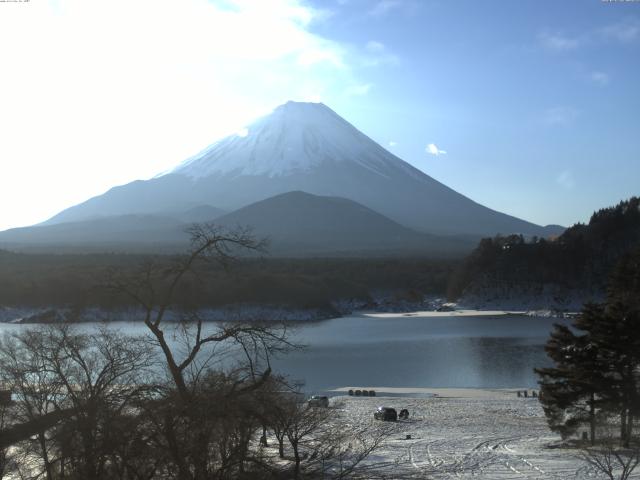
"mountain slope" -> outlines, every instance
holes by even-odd
[[[138,181],[112,189],[104,194],[62,212],[49,220],[48,224],[80,220],[99,215],[146,214],[178,209],[186,210],[198,205],[207,204],[230,211],[282,193],[298,190],[317,195],[342,197],[358,202],[405,226],[428,233],[483,235],[518,233],[529,235],[546,235],[545,228],[487,208],[465,197],[411,166],[380,146],[324,105],[318,104],[289,102],[249,126],[245,134],[226,137],[175,168],[171,173],[146,181]]]
[[[135,214],[93,218],[86,220],[49,225],[41,225],[11,229],[0,233],[0,248],[54,251],[60,249],[76,248],[80,250],[140,250],[180,245],[185,246],[189,236],[185,232],[186,224],[173,218],[148,215],[136,215]]]
[[[269,254],[276,256],[332,255],[402,255],[411,254],[437,256],[459,256],[470,251],[474,243],[469,239],[434,236],[413,231],[356,202],[342,198],[317,196],[302,192],[288,192],[247,206],[215,219],[215,224],[230,228],[252,226],[255,236],[270,238]],[[72,222],[21,228],[0,232],[0,248],[13,248],[44,251],[66,251],[73,249],[92,251],[108,250],[127,251],[182,251],[187,247],[188,237],[186,229],[190,223],[175,218],[146,215],[119,215]],[[181,217],[200,216],[204,220],[219,210],[205,206],[182,213]]]
[[[186,223],[203,223],[210,222],[227,213],[223,210],[209,205],[200,205],[182,212],[178,212],[170,216]]]
[[[370,252],[389,252],[455,254],[470,250],[472,243],[460,239],[440,237],[419,233],[405,227],[362,205],[347,199],[336,197],[317,196],[298,191],[285,193],[250,205],[217,219],[216,223],[229,227],[248,225],[252,226],[256,235],[268,237],[271,241],[270,249],[274,254],[286,253],[299,255],[303,253]]]

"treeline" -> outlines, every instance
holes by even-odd
[[[541,399],[550,427],[566,438],[584,427],[588,428],[591,444],[595,443],[599,436],[606,441],[617,437],[625,448],[630,448],[640,414],[640,299],[640,247],[630,254],[624,256],[612,274],[605,302],[598,304],[587,304],[571,327],[564,325],[556,325],[546,345],[546,352],[554,363],[553,367],[537,369],[541,387]]]
[[[493,289],[527,291],[533,294],[542,293],[543,288],[552,285],[568,290],[598,292],[604,292],[606,280],[612,268],[623,255],[640,242],[640,198],[633,197],[612,207],[599,210],[593,214],[588,224],[577,224],[569,228],[560,237],[547,239],[534,237],[526,240],[522,235],[501,236],[483,239],[478,246],[453,274],[448,289],[448,297],[452,299],[458,298],[465,292]]]
[[[445,294],[449,277],[456,266],[455,260],[434,260],[422,258],[390,259],[330,259],[276,259],[266,258],[236,259],[231,270],[215,263],[202,266],[199,280],[184,281],[177,295],[177,302],[188,306],[215,307],[241,303],[276,305],[286,307],[301,308],[330,309],[333,302],[343,300],[357,300],[368,303],[376,292],[395,292],[402,295]],[[0,305],[9,306],[60,307],[64,306],[116,308],[131,305],[131,299],[103,288],[110,273],[115,270],[133,271],[145,263],[170,264],[179,256],[155,256],[116,254],[61,255],[41,254],[25,254],[0,251]]]

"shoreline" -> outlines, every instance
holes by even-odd
[[[461,317],[500,317],[504,316],[525,317],[533,318],[537,317],[542,318],[572,318],[580,312],[560,312],[552,310],[505,310],[497,309],[491,310],[469,309],[459,309],[448,311],[433,311],[429,310],[423,311],[401,312],[380,312],[369,310],[355,311],[350,315],[356,315],[364,317],[379,318],[406,317],[426,318]]]
[[[330,312],[317,309],[299,310],[270,306],[245,305],[233,308],[207,308],[202,310],[207,321],[240,321],[244,318],[253,321],[264,316],[264,321],[279,321],[296,324],[314,323],[354,316],[374,319],[379,318],[399,318],[403,317],[424,318],[471,317],[500,317],[505,316],[528,317],[554,317],[561,318],[574,316],[575,312],[557,312],[549,310],[539,311],[513,310],[499,310],[460,309],[445,311],[423,310],[401,311],[356,310],[349,312]],[[0,323],[11,324],[39,324],[54,323],[65,318],[70,309],[66,307],[0,307]],[[103,322],[137,322],[139,318],[135,309],[125,309],[103,310],[97,307],[88,307],[84,312],[86,320],[70,322],[72,323]]]
[[[345,394],[350,390],[372,390],[376,392],[375,397],[369,397],[365,396],[352,398],[373,398],[389,396],[394,397],[400,396],[409,398],[416,397],[452,398],[469,399],[502,399],[517,398],[517,391],[538,391],[538,388],[525,387],[519,388],[494,388],[452,387],[396,387],[374,386],[345,386],[326,391],[330,394],[343,394],[336,396],[341,396]],[[526,398],[537,398],[530,396]]]

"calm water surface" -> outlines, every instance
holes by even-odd
[[[464,387],[487,388],[535,387],[537,381],[532,368],[550,364],[542,348],[556,319],[517,316],[437,317],[426,318],[399,314],[391,317],[350,316],[302,326],[294,334],[294,340],[307,346],[304,350],[294,352],[273,361],[274,369],[296,380],[305,380],[307,391],[319,391],[344,386],[439,387]],[[116,327],[126,334],[145,334],[145,325],[133,323],[117,323]],[[0,332],[25,328],[21,326],[0,324]],[[95,329],[95,325],[83,324],[82,328]]]

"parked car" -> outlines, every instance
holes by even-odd
[[[376,412],[374,413],[374,417],[376,420],[391,421],[397,421],[398,417],[397,411],[393,408],[387,407],[378,407]]]
[[[313,395],[308,401],[308,405],[311,407],[319,407],[328,408],[329,406],[329,400],[327,396],[325,396]]]
[[[456,307],[456,303],[444,303],[436,309],[436,311],[441,312],[450,312],[455,311]]]

